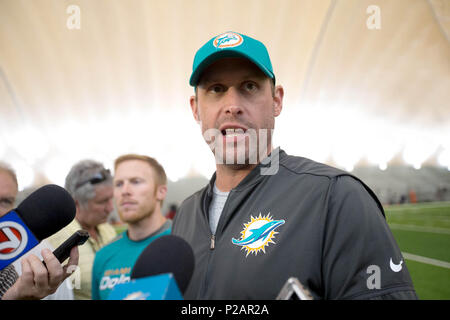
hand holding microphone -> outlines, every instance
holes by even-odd
[[[76,210],[74,201],[65,189],[55,185],[47,185],[40,188],[31,194],[15,209],[0,217],[0,271],[29,251],[42,240],[55,233],[67,225],[74,219]],[[22,274],[14,284],[3,296],[2,299],[39,299],[55,292],[58,286],[70,275],[67,271],[70,267],[78,264],[78,248],[73,248],[70,252],[69,263],[63,268],[55,255],[48,250],[42,250],[43,262],[33,254],[22,259]]]
[[[67,270],[71,270],[71,267],[77,265],[79,256],[78,251],[78,247],[73,247],[70,253],[69,262],[63,267],[55,255],[50,250],[46,249],[42,250],[42,254],[45,264],[36,256],[32,254],[22,259],[21,263],[22,267],[22,274],[10,289],[6,292],[2,298],[3,300],[34,299],[41,299],[55,292],[61,283],[72,274]]]

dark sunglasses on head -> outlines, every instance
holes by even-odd
[[[87,180],[83,181],[78,183],[75,188],[78,188],[87,183],[89,183],[93,185],[96,184],[100,183],[108,179],[109,176],[110,178],[110,170],[108,169],[103,169],[102,171],[96,174]]]

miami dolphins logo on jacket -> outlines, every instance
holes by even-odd
[[[273,240],[275,235],[279,233],[274,230],[279,227],[285,223],[285,220],[275,220],[271,217],[269,212],[265,217],[260,213],[258,217],[251,216],[251,219],[248,223],[244,224],[244,228],[241,232],[241,238],[239,239],[232,238],[232,243],[238,246],[240,246],[247,251],[246,257],[251,253],[257,255],[259,251],[265,252],[265,247],[271,243],[276,244]]]

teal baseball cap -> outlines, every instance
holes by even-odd
[[[214,62],[222,58],[235,57],[242,57],[248,59],[261,69],[265,74],[275,82],[275,77],[268,51],[263,43],[248,36],[235,32],[229,31],[216,36],[211,39],[198,50],[194,58],[193,69],[189,82],[191,86],[197,86],[201,75],[204,70]]]

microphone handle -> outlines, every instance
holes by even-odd
[[[53,251],[53,253],[56,257],[60,263],[62,263],[70,256],[70,252],[73,247],[75,246],[79,246],[85,243],[89,237],[89,233],[85,230],[79,230],[74,233],[74,234],[61,244],[58,248]],[[46,266],[45,262],[43,262],[44,266]]]

